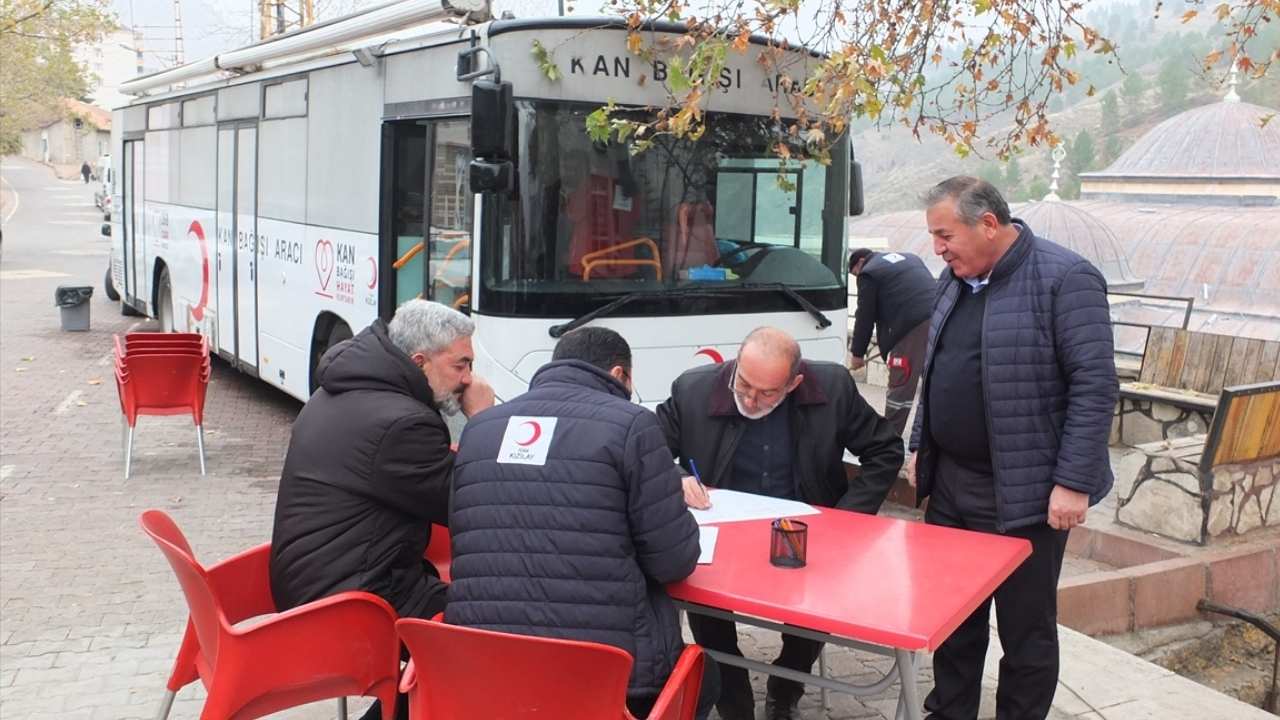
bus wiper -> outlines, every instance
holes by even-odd
[[[792,300],[815,319],[818,329],[825,329],[833,324],[815,305],[787,284],[778,282],[773,283],[743,283],[739,287],[747,289],[759,289],[774,290],[782,293]]]
[[[695,287],[654,290],[639,290],[623,295],[608,303],[565,323],[554,325],[549,328],[550,337],[557,338],[600,317],[606,316],[634,300],[649,297],[693,296],[723,296],[741,289],[754,290],[771,290],[780,292],[792,300],[815,319],[819,329],[824,329],[832,325],[831,321],[813,304],[785,283],[744,283],[725,288],[705,287]]]
[[[549,328],[549,335],[553,338],[558,338],[570,331],[587,324],[597,318],[611,314],[619,308],[636,299],[651,297],[690,296],[705,295],[709,296],[720,295],[725,291],[711,288],[697,287],[690,288],[637,290],[623,295],[608,303],[565,323],[554,325]]]

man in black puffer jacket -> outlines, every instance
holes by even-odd
[[[270,560],[271,590],[280,611],[344,591],[363,590],[381,596],[403,617],[429,618],[444,608],[446,588],[433,567],[423,559],[433,523],[447,524],[448,497],[454,458],[442,410],[472,415],[493,404],[493,390],[471,372],[473,323],[465,315],[435,302],[412,300],[399,307],[389,326],[381,320],[327,352],[317,367],[320,386],[295,420],[278,492]],[[380,717],[377,703],[365,717]]]
[[[1107,494],[1112,484],[1107,443],[1118,392],[1106,283],[1101,273],[1080,255],[1036,236],[1024,222],[1011,217],[1007,203],[990,183],[964,175],[942,182],[926,195],[927,219],[935,250],[947,263],[935,299],[924,372],[924,388],[915,422],[908,473],[921,498],[930,497],[925,522],[1024,538],[1032,542],[1032,555],[993,593],[1002,647],[996,717],[1033,720],[1047,716],[1057,685],[1059,655],[1056,629],[1056,589],[1069,529],[1083,522],[1088,508]],[[934,655],[935,687],[924,703],[934,720],[974,720],[978,712],[991,602],[989,597],[942,645]]]
[[[694,570],[699,553],[698,529],[682,498],[681,479],[654,413],[630,401],[631,352],[623,337],[606,328],[584,327],[563,335],[551,360],[534,375],[527,393],[476,416],[467,427],[460,442],[451,515],[452,576],[446,622],[509,633],[597,642],[624,649],[635,658],[628,691],[628,706],[636,716],[646,716],[683,649],[678,615],[663,586],[685,578]],[[718,685],[708,657],[698,717],[708,714]]]

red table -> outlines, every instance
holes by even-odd
[[[721,524],[712,564],[699,566],[688,579],[668,586],[668,592],[684,610],[895,657],[894,670],[872,686],[859,686],[708,650],[717,661],[855,695],[878,694],[897,677],[903,679],[899,707],[910,718],[920,718],[921,702],[916,683],[915,653],[935,650],[1032,551],[1027,540],[952,529],[896,519],[824,508],[820,514],[796,518],[809,524],[806,568],[782,569],[769,563],[770,520],[760,520]]]

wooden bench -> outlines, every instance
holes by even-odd
[[[1117,520],[1125,525],[1200,545],[1223,534],[1242,534],[1259,527],[1280,525],[1280,493],[1275,489],[1280,481],[1280,381],[1274,381],[1224,388],[1218,398],[1207,434],[1159,441],[1136,446],[1119,460],[1116,474]]]
[[[1137,381],[1121,383],[1112,443],[1130,446],[1206,433],[1224,388],[1280,379],[1280,342],[1191,331],[1166,327],[1151,327]]]

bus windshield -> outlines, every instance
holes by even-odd
[[[633,156],[622,143],[592,143],[584,127],[592,106],[571,103],[518,101],[517,194],[500,200],[495,232],[486,233],[482,261],[482,308],[500,314],[560,316],[581,314],[621,295],[638,291],[705,287],[719,291],[674,309],[655,292],[655,302],[629,303],[618,315],[741,312],[745,295],[753,312],[796,309],[784,296],[755,290],[764,284],[784,283],[825,311],[846,304],[844,209],[847,166],[837,161],[825,166],[815,161],[781,163],[771,150],[778,136],[775,123],[768,117],[707,113],[705,133],[696,141],[659,136],[645,152]],[[843,139],[831,154],[836,158],[848,156]]]

